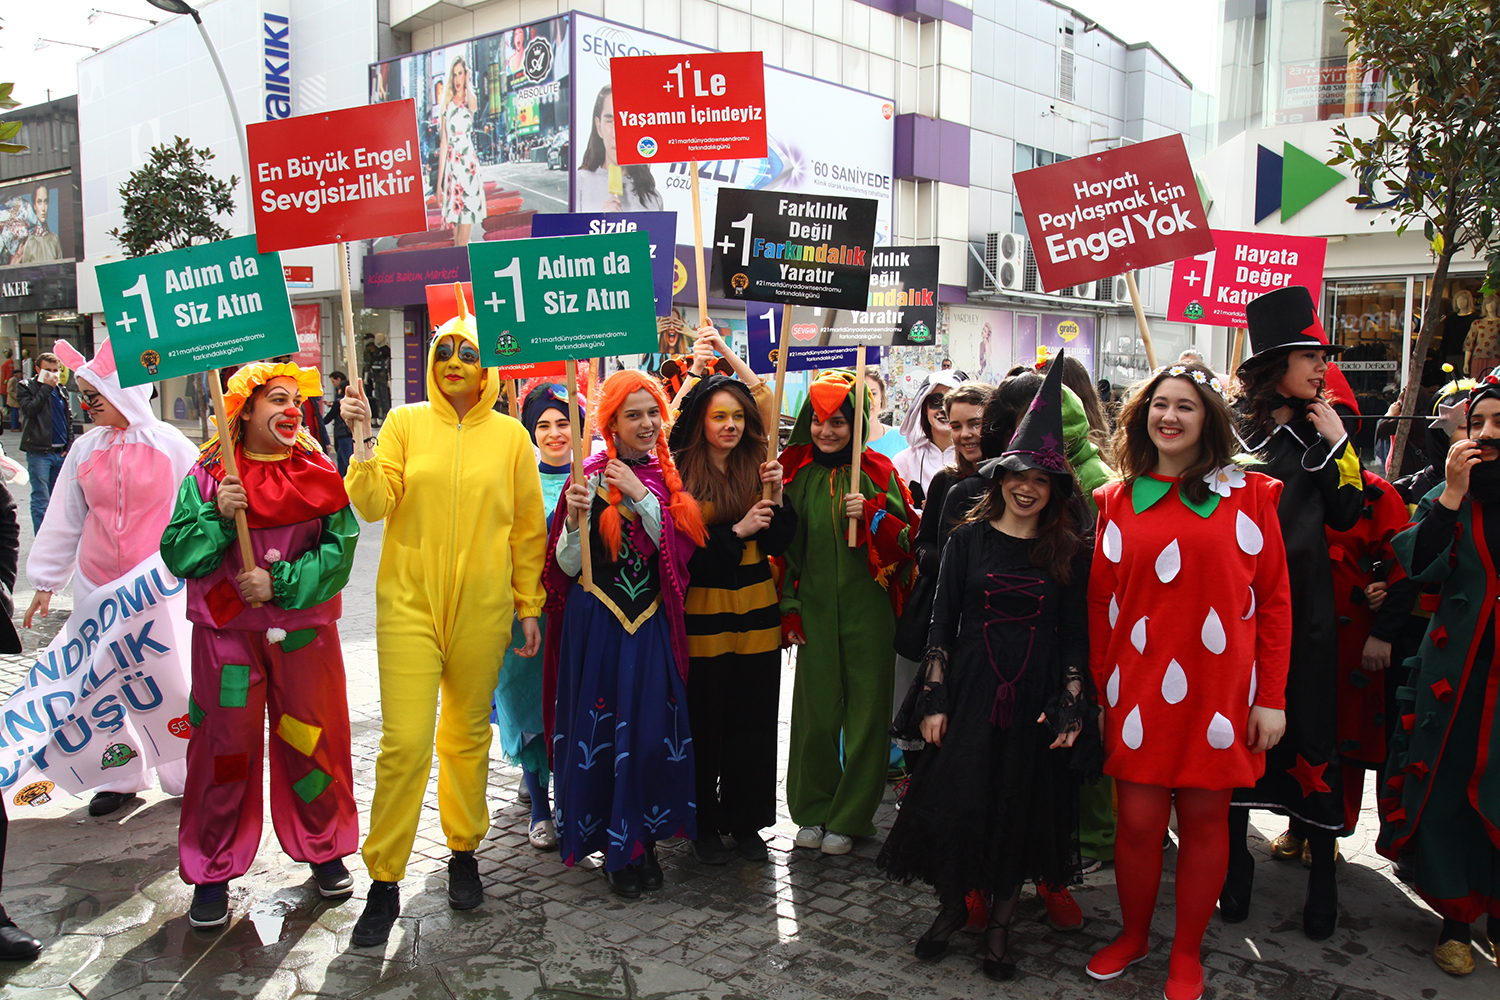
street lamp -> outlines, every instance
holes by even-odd
[[[34,50],[40,50],[52,45],[59,45],[86,48],[96,53],[101,50],[97,47],[84,44],[38,37],[34,46]]]
[[[141,21],[154,25],[160,23],[156,20],[110,11],[101,10],[96,8],[91,10],[87,16],[87,23],[92,24],[96,22],[100,17],[105,15]]]
[[[250,182],[250,166],[245,129],[241,122],[230,84],[215,47],[197,10],[183,0],[147,0],[151,5],[169,13],[191,16],[199,30],[220,80],[228,103],[237,140],[240,148],[247,195],[247,214],[246,218],[247,232],[254,232],[254,214],[248,193]]]

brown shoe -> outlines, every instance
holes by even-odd
[[[1450,940],[1439,944],[1434,948],[1433,957],[1438,967],[1446,973],[1457,976],[1470,974],[1476,969],[1471,943],[1466,941]]]
[[[1271,854],[1274,859],[1284,861],[1302,857],[1305,845],[1304,840],[1293,835],[1289,829],[1277,837],[1271,842]]]

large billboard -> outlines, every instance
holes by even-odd
[[[369,103],[411,99],[415,101],[427,222],[427,232],[374,240],[374,251],[436,248],[486,240],[528,236],[533,213],[568,211],[569,126],[571,45],[567,15],[541,21],[371,65]]]
[[[764,159],[707,161],[698,164],[706,243],[715,213],[716,194],[720,187],[748,188],[842,197],[853,196],[878,200],[875,244],[890,244],[894,107],[890,100],[768,66],[764,67],[768,155]],[[574,210],[579,212],[676,211],[678,216],[677,244],[692,246],[693,220],[688,163],[616,167],[610,59],[614,57],[702,52],[708,50],[682,41],[584,15],[575,15],[575,131]]]
[[[71,172],[61,172],[0,187],[0,268],[71,260],[75,258],[74,227],[64,215],[71,215],[73,192]]]

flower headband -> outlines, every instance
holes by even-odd
[[[1168,377],[1188,377],[1198,384],[1208,387],[1214,391],[1222,398],[1227,398],[1226,392],[1218,375],[1210,376],[1198,369],[1191,369],[1185,365],[1179,363],[1169,367],[1164,366],[1153,373],[1153,378],[1165,372]]]

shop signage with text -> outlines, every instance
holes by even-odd
[[[122,386],[131,386],[298,352],[299,348],[279,253],[257,254],[254,234],[217,242],[98,265],[96,272],[102,307],[112,340]]]
[[[508,240],[469,244],[469,253],[481,353],[487,366],[524,364],[656,351],[657,340],[649,236],[644,230],[593,235]]]
[[[711,160],[757,159],[767,156],[763,58],[761,52],[727,52],[684,55],[647,55],[610,59],[615,138],[618,162],[622,165]]]
[[[726,298],[751,302],[775,302],[861,311],[868,309],[877,204],[874,200],[725,188],[719,191],[713,241],[714,256],[710,274],[710,293]]]
[[[251,192],[259,249],[264,252],[416,232],[425,229],[426,220],[414,102],[410,99],[247,125]]]
[[[1246,327],[1245,304],[1255,297],[1282,287],[1301,285],[1312,291],[1315,301],[1319,299],[1327,246],[1326,238],[1276,235],[1256,232],[1212,230],[1216,250],[1206,255],[1177,260],[1174,269],[1168,311],[1168,320],[1232,327]]]
[[[1213,243],[1190,163],[1181,135],[1175,134],[1014,174],[1015,190],[1023,211],[1043,288],[1050,291],[1212,251]]]

